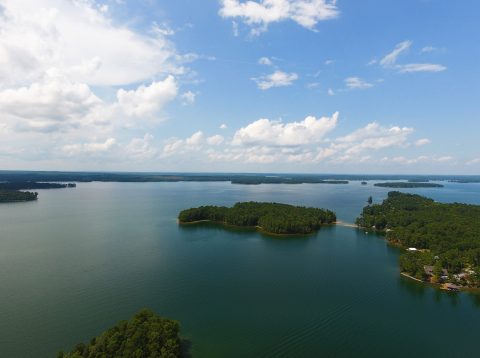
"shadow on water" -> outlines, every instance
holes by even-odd
[[[408,293],[417,298],[421,298],[425,296],[426,293],[428,288],[424,283],[420,282],[418,282],[410,278],[402,276],[400,276],[398,280],[399,287],[400,287],[408,292]]]
[[[183,358],[192,358],[192,348],[193,344],[191,340],[187,339],[182,339],[180,345],[180,357]]]
[[[238,226],[226,225],[220,223],[210,222],[197,222],[199,223],[185,224],[178,224],[179,230],[185,233],[195,234],[206,230],[210,230],[216,232],[224,231],[237,234],[249,234],[256,233],[260,234],[263,238],[285,240],[293,239],[297,240],[301,239],[305,240],[313,238],[320,232],[326,232],[335,230],[335,225],[327,225],[323,227],[319,230],[308,234],[295,234],[289,235],[273,234],[265,232],[253,227],[242,227]]]

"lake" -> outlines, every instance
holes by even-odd
[[[340,221],[353,222],[371,194],[377,203],[385,198],[389,190],[353,182],[347,185],[306,184],[296,185],[234,185],[225,182],[185,183],[79,183],[76,189],[39,190],[39,202],[0,204],[0,357],[55,357],[58,350],[70,350],[77,342],[86,341],[121,320],[130,318],[140,308],[149,307],[159,314],[181,322],[183,336],[191,341],[191,351],[194,357],[401,357],[431,357],[474,356],[478,351],[480,312],[480,297],[472,294],[443,292],[400,276],[398,268],[398,249],[389,246],[379,236],[348,227],[324,227],[315,235],[292,238],[273,238],[251,230],[226,230],[214,225],[178,226],[176,216],[181,209],[202,205],[231,205],[238,201],[271,201],[328,208],[335,211]],[[425,195],[442,202],[461,202],[480,204],[480,184],[444,183],[446,188],[409,189],[404,191]]]

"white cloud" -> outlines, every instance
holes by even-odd
[[[239,27],[237,22],[236,21],[232,21],[232,27],[233,35],[236,37],[240,36],[239,35]]]
[[[422,138],[424,139],[420,139],[415,142],[415,145],[418,146],[423,146],[431,143],[431,140],[427,138]]]
[[[109,138],[102,142],[92,142],[80,144],[74,144],[64,145],[62,149],[64,153],[71,156],[86,153],[94,154],[97,153],[105,152],[111,149],[116,143],[116,138]]]
[[[10,119],[10,123],[18,129],[45,132],[57,130],[64,130],[68,127],[77,126],[81,124],[81,120],[97,106],[101,105],[102,101],[92,93],[89,87],[84,84],[72,83],[64,78],[56,77],[47,77],[40,82],[33,83],[28,86],[0,91],[0,109],[4,117],[4,121]]]
[[[204,136],[202,131],[198,131],[195,133],[190,137],[185,140],[186,144],[192,146],[197,146],[203,143]]]
[[[379,64],[385,67],[389,67],[394,66],[396,62],[399,55],[404,52],[408,50],[412,44],[412,41],[407,40],[400,43],[396,45],[395,49],[380,60]]]
[[[411,64],[401,65],[397,66],[400,72],[403,73],[424,72],[440,72],[444,71],[448,68],[447,67],[439,64],[420,63],[418,64]]]
[[[227,18],[239,18],[246,24],[251,27],[251,35],[257,35],[267,30],[269,24],[287,20],[291,20],[308,29],[313,30],[318,22],[339,17],[339,12],[336,6],[336,0],[262,0],[256,1],[250,0],[246,1],[232,0],[221,0],[222,6],[219,12],[220,16]]]
[[[273,63],[268,57],[261,57],[258,61],[259,64],[264,65],[270,66],[274,64]]]
[[[447,67],[439,64],[421,63],[401,64],[397,65],[396,63],[399,56],[410,48],[413,42],[408,40],[400,43],[396,45],[395,49],[390,53],[385,56],[379,63],[382,66],[386,68],[395,68],[401,73],[428,72],[440,72],[445,71]],[[424,47],[421,52],[429,52],[435,49],[431,47]]]
[[[258,77],[260,78],[252,78],[257,83],[257,87],[262,90],[266,90],[275,87],[281,87],[288,86],[292,85],[294,81],[298,79],[298,75],[295,73],[286,73],[282,71],[278,70],[273,73],[269,75]]]
[[[324,64],[326,65],[330,65],[334,63],[334,60],[329,59],[325,61]]]
[[[182,104],[185,105],[191,105],[195,103],[196,97],[197,94],[191,91],[187,91],[181,94],[183,95],[180,96],[182,100]]]
[[[223,130],[228,128],[226,124],[224,123],[222,124],[221,124],[219,128]]]
[[[474,159],[467,161],[467,163],[465,164],[470,165],[479,164],[480,162],[480,158],[474,158]]]
[[[207,138],[207,142],[209,145],[213,145],[216,146],[222,144],[224,141],[224,137],[220,135],[215,135]]]
[[[100,11],[93,1],[27,0],[2,0],[4,10],[0,20],[0,75],[2,86],[22,85],[39,81],[47,70],[53,68],[68,76],[70,81],[99,86],[124,85],[146,80],[158,75],[182,71],[181,67],[176,65],[176,52],[173,46],[166,38],[157,32],[152,38],[141,35],[123,26],[115,25],[109,17],[108,13]]]
[[[348,89],[365,89],[370,88],[374,86],[374,84],[365,81],[358,77],[349,77],[344,80],[344,81]]]
[[[152,142],[154,138],[150,133],[146,133],[142,138],[133,138],[128,144],[125,148],[125,150],[128,156],[137,159],[147,159],[152,158],[158,155],[157,149],[152,146]]]
[[[281,121],[272,121],[268,119],[261,119],[254,122],[245,127],[238,130],[234,135],[232,145],[248,145],[279,146],[293,146],[306,145],[320,142],[326,134],[335,128],[338,120],[338,111],[330,117],[326,117],[316,118],[312,116],[306,117],[303,121],[299,122],[282,123]]]
[[[432,46],[426,46],[421,49],[421,52],[426,53],[428,53],[433,52],[437,50],[438,49]]]
[[[443,157],[438,157],[436,160],[436,161],[441,162],[448,162],[453,160],[454,158],[451,156],[441,156]]]
[[[163,155],[166,156],[170,156],[175,154],[182,150],[184,148],[185,144],[184,140],[172,138],[168,142],[163,148]]]
[[[329,88],[327,92],[328,95],[330,96],[334,96],[335,94],[334,90],[330,88]]]
[[[337,148],[344,149],[347,155],[357,154],[366,150],[376,150],[396,146],[400,146],[405,144],[409,135],[413,132],[413,128],[393,126],[391,127],[383,127],[374,121],[366,126],[357,130],[346,136],[338,138],[334,146]]]
[[[122,89],[118,90],[117,95],[118,103],[128,116],[136,116],[138,117],[151,115],[157,112],[168,102],[172,100],[176,97],[178,88],[175,78],[170,75],[162,81],[157,81],[152,83],[148,86],[141,85],[135,90],[126,91]]]

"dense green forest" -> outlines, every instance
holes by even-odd
[[[410,181],[408,182],[393,182],[377,183],[373,185],[376,186],[381,187],[396,188],[436,188],[443,187],[443,185],[434,183],[422,182],[414,181]]]
[[[82,172],[38,171],[4,171],[0,170],[0,182],[8,181],[9,182],[19,181],[26,182],[89,182],[93,181],[110,182],[177,182],[182,181],[205,182],[217,182],[250,183],[254,182],[271,183],[282,183],[286,182],[295,183],[335,183],[348,181],[385,180],[407,180],[440,181],[444,180],[464,182],[480,182],[480,176],[424,175],[426,176],[412,175],[371,175],[341,174],[275,174],[221,173],[217,174],[195,173],[163,173],[109,172]]]
[[[120,322],[97,337],[91,339],[90,344],[78,343],[70,353],[60,352],[56,358],[169,358],[173,358],[182,356],[181,347],[181,340],[179,336],[179,324],[175,321],[158,316],[150,310],[144,309],[136,314],[131,320]]]
[[[315,208],[311,208],[275,203],[245,202],[239,202],[232,207],[204,206],[184,210],[179,213],[178,218],[181,223],[186,223],[204,220],[207,220],[229,225],[253,227],[261,227],[263,231],[276,234],[307,234],[317,230],[324,224],[332,223],[336,221],[336,217],[335,213],[329,210]]]
[[[448,204],[435,202],[431,199],[416,195],[397,192],[390,192],[382,204],[365,206],[361,215],[357,220],[357,224],[362,227],[385,231],[387,240],[400,245],[405,248],[415,248],[415,250],[405,252],[400,258],[400,265],[402,271],[420,279],[429,280],[433,279],[438,281],[441,275],[445,282],[452,282],[468,286],[480,286],[480,206],[456,203]],[[430,277],[428,267],[433,267],[433,277]],[[447,270],[441,274],[442,270]]]
[[[1,190],[0,188],[0,203],[14,202],[29,201],[37,200],[38,194],[39,193],[33,192],[26,192],[11,190]]]
[[[72,188],[76,187],[76,184],[72,183],[65,184],[57,183],[42,182],[20,181],[15,181],[13,182],[0,182],[0,190],[20,190],[43,189],[53,189],[68,188]]]
[[[346,180],[326,180],[314,177],[299,177],[265,176],[245,176],[241,177],[231,178],[231,184],[246,184],[250,185],[267,184],[301,184],[305,183],[316,184],[347,184],[350,182]]]

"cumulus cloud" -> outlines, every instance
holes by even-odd
[[[207,138],[207,143],[210,145],[214,145],[216,146],[222,144],[224,141],[224,137],[220,135],[215,135]]]
[[[431,143],[431,140],[427,138],[424,138],[417,140],[415,143],[416,146],[423,146]]]
[[[222,124],[221,124],[219,128],[223,130],[228,128],[228,126],[224,123]]]
[[[263,76],[256,78],[252,79],[257,83],[257,87],[262,90],[267,90],[274,87],[281,87],[293,85],[291,84],[298,79],[298,75],[295,73],[286,73],[282,71],[278,70],[273,73],[269,75]]]
[[[405,145],[410,134],[413,133],[413,128],[396,126],[388,127],[384,127],[376,122],[373,122],[345,136],[338,138],[332,146],[332,148],[343,151],[345,155],[351,158],[367,150],[376,150]]]
[[[76,155],[81,163],[81,155],[112,158],[112,152],[121,157],[151,158],[159,151],[153,147],[153,137],[148,133],[141,138],[140,133],[153,130],[153,126],[163,119],[165,106],[179,96],[179,83],[192,74],[185,64],[198,58],[195,54],[180,55],[170,38],[174,31],[164,24],[155,24],[145,32],[140,32],[113,20],[109,7],[90,0],[0,0],[0,111],[2,115],[0,126],[2,149],[7,148],[12,157],[31,152],[30,160],[52,161],[63,156]],[[191,103],[196,95],[188,91],[180,95],[182,101]]]
[[[158,156],[158,151],[152,144],[154,137],[150,133],[146,133],[143,137],[139,138],[134,138],[126,145],[125,150],[126,153],[129,157],[143,160],[152,158]]]
[[[124,110],[127,115],[139,117],[153,114],[157,112],[168,102],[172,100],[176,97],[178,88],[174,77],[170,75],[165,80],[153,82],[148,86],[141,85],[137,89],[128,91],[121,89],[117,92],[118,105]]]
[[[407,165],[424,162],[448,162],[448,157],[430,157],[422,155],[411,158],[403,154],[411,148],[409,138],[414,131],[412,127],[384,126],[374,121],[343,136],[332,136],[339,122],[339,113],[334,113],[331,117],[326,116],[318,118],[309,116],[300,121],[283,122],[279,120],[261,119],[254,121],[235,131],[232,137],[228,138],[219,135],[205,136],[201,130],[186,139],[170,138],[163,148],[163,156],[178,156],[178,158],[194,158],[199,161],[205,160],[222,163],[267,164],[281,165],[285,163],[314,166],[323,163],[330,165],[344,165],[344,163],[379,163],[383,162]],[[395,153],[390,159],[384,153]]]
[[[273,63],[268,57],[261,57],[258,61],[259,64],[264,65],[270,66],[274,64]]]
[[[204,139],[204,135],[202,131],[199,131],[195,133],[190,137],[185,140],[186,144],[192,146],[196,146],[201,145]]]
[[[312,116],[306,117],[303,121],[297,122],[284,123],[280,121],[274,121],[267,119],[260,119],[238,130],[234,135],[232,142],[233,145],[257,145],[280,146],[294,146],[311,144],[320,142],[326,134],[335,128],[338,120],[338,111],[330,117],[326,117],[316,118]]]
[[[68,127],[77,126],[82,123],[78,122],[95,108],[103,103],[90,89],[86,84],[75,83],[69,82],[66,78],[46,76],[42,81],[33,83],[27,86],[23,87],[7,89],[0,91],[0,109],[4,117],[4,121],[10,120],[11,124],[17,129],[22,130],[29,130],[43,132],[47,132],[57,130],[64,130]]]
[[[100,11],[93,1],[23,0],[2,0],[4,12],[0,19],[0,77],[2,86],[22,85],[34,81],[38,81],[48,69],[54,68],[67,75],[71,81],[98,86],[122,85],[140,82],[161,74],[176,73],[182,70],[176,63],[176,52],[173,45],[162,34],[157,33],[152,37],[143,36],[123,26],[117,26],[108,18],[108,13]]]
[[[195,103],[196,97],[197,94],[191,91],[187,91],[183,93],[182,93],[180,97],[181,97],[183,106],[184,105],[191,105]]]
[[[247,25],[251,27],[251,34],[257,35],[266,30],[270,24],[286,20],[291,20],[308,29],[313,30],[318,22],[335,18],[339,16],[339,11],[336,5],[336,0],[262,0],[256,1],[250,0],[246,1],[232,0],[221,0],[222,6],[218,14],[224,18],[239,18]]]
[[[88,153],[93,154],[98,153],[105,152],[111,149],[116,143],[116,138],[109,138],[102,142],[93,142],[78,144],[71,144],[63,146],[63,152],[68,155],[76,155],[84,153]]]
[[[374,86],[374,84],[367,82],[362,79],[358,77],[349,77],[344,80],[345,84],[348,89],[365,89],[370,88]]]

